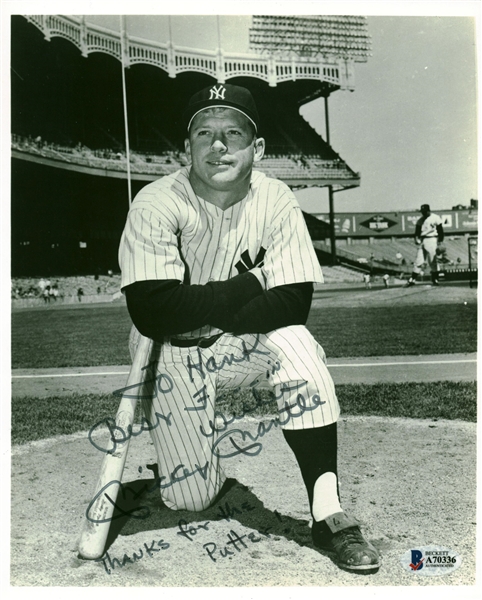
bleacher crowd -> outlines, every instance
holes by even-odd
[[[45,304],[55,303],[56,301],[62,302],[64,298],[76,296],[80,302],[83,296],[92,296],[109,294],[111,295],[120,291],[120,274],[115,274],[111,271],[106,275],[93,275],[62,277],[56,277],[53,281],[47,277],[34,278],[32,277],[17,277],[12,279],[11,286],[11,300],[30,298],[43,299]]]
[[[40,136],[23,136],[12,134],[12,149],[59,161],[71,163],[92,168],[119,171],[126,171],[126,154],[124,149],[101,148],[92,150],[80,142],[71,146],[48,142]],[[307,179],[321,179],[335,176],[342,179],[349,179],[353,177],[353,173],[342,159],[337,156],[328,158],[321,155],[289,152],[285,154],[277,152],[275,147],[273,152],[266,154],[263,160],[256,165],[257,169],[264,172],[269,176],[280,178]],[[129,156],[130,171],[134,173],[162,176],[172,173],[188,163],[182,152],[173,149],[164,144],[163,149],[158,152],[142,152],[131,150]]]

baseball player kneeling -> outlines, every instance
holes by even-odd
[[[150,432],[158,454],[160,474],[165,482],[180,467],[191,476],[177,479],[172,485],[160,485],[162,499],[170,508],[202,511],[214,502],[225,480],[216,441],[216,395],[233,388],[272,389],[278,402],[279,418],[285,439],[296,456],[308,494],[313,521],[312,536],[317,547],[334,552],[340,566],[359,573],[380,567],[378,551],[364,538],[355,519],[343,512],[338,492],[337,455],[337,421],[340,411],[333,382],[325,363],[325,352],[305,327],[311,303],[314,283],[324,281],[300,208],[287,185],[253,170],[253,164],[263,159],[265,140],[258,136],[259,116],[251,93],[245,88],[222,83],[203,89],[191,98],[184,115],[186,130],[185,149],[190,165],[143,187],[131,205],[119,250],[123,289],[132,320],[131,353],[140,333],[154,340],[160,388],[142,405],[150,422],[157,422],[156,413],[171,416]]]

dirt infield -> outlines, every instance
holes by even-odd
[[[104,562],[86,562],[77,558],[78,536],[103,456],[82,434],[15,447],[12,462],[11,584],[18,586],[376,586],[475,585],[475,424],[462,423],[351,417],[340,421],[340,453],[341,493],[345,508],[362,520],[366,534],[381,550],[383,563],[377,575],[357,576],[338,569],[328,555],[319,552],[311,546],[306,494],[293,455],[288,451],[280,430],[274,428],[262,438],[262,452],[256,457],[240,456],[223,460],[232,487],[212,508],[202,513],[174,512],[162,505],[157,493],[148,493],[139,501],[136,514],[147,518],[114,521],[115,535]],[[451,549],[462,557],[462,566],[450,576],[426,577],[405,571],[399,560],[408,550],[432,544]],[[135,492],[143,482],[152,485],[153,472],[146,467],[157,461],[148,434],[133,439],[123,480]],[[254,434],[259,423],[245,419],[238,426]],[[220,554],[236,534],[241,538],[230,554]],[[189,538],[179,534],[181,529],[191,531]],[[134,510],[135,505],[126,503],[123,510]],[[102,445],[102,437],[95,442]]]

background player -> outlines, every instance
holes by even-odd
[[[312,536],[317,547],[335,552],[339,565],[356,572],[374,571],[380,565],[377,551],[362,535],[356,521],[342,510],[338,493],[336,422],[340,411],[331,377],[326,367],[324,351],[304,326],[310,309],[314,282],[324,281],[298,202],[285,184],[253,170],[253,164],[263,158],[265,143],[258,135],[259,119],[255,103],[248,89],[222,83],[205,88],[191,98],[184,116],[188,134],[184,149],[191,165],[147,185],[137,196],[130,209],[119,251],[123,287],[132,321],[131,352],[140,333],[155,340],[157,386],[143,406],[148,420],[157,423],[159,413],[165,418],[150,432],[158,454],[162,500],[172,509],[204,510],[214,501],[226,479],[219,458],[227,459],[235,447],[243,445],[242,431],[233,428],[226,436],[216,424],[216,395],[234,388],[271,389],[276,396],[283,435],[296,456],[307,489],[313,521]]]
[[[422,217],[417,221],[415,231],[415,242],[419,247],[414,265],[412,274],[407,283],[406,287],[415,285],[416,280],[426,262],[430,267],[432,285],[438,286],[438,272],[437,245],[442,243],[444,238],[444,231],[441,217],[431,212],[429,204],[423,204],[420,210]]]

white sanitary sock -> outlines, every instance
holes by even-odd
[[[317,480],[314,487],[313,504],[313,517],[315,521],[322,521],[331,515],[342,511],[337,492],[337,476],[332,472],[327,472],[320,476]]]

